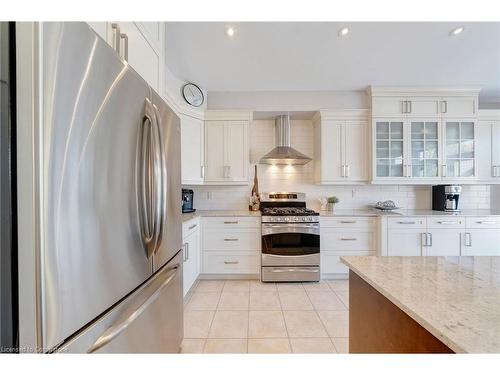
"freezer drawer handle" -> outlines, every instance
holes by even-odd
[[[238,221],[224,221],[224,224],[238,224]]]
[[[224,264],[231,265],[239,264],[239,261],[224,261]]]
[[[342,238],[339,240],[346,241],[354,241],[358,239],[354,238]]]
[[[225,238],[224,241],[228,242],[237,241],[240,239],[236,238]]]
[[[415,221],[399,221],[396,223],[401,224],[409,224],[407,225],[415,224]]]
[[[340,221],[341,224],[354,224],[357,222],[354,220],[352,221]]]
[[[111,342],[117,337],[154,302],[155,302],[160,295],[163,289],[176,277],[177,273],[180,268],[180,264],[178,264],[163,276],[165,279],[158,288],[153,291],[150,296],[143,301],[140,305],[132,309],[127,309],[123,315],[97,339],[87,352],[88,353],[93,353]]]

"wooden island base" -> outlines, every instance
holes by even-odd
[[[453,353],[453,351],[434,336],[350,269],[349,290],[349,353]]]

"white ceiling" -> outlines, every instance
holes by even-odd
[[[500,23],[408,23],[370,22],[348,23],[351,33],[345,38],[337,37],[338,29],[346,23],[274,22],[234,23],[212,22],[168,22],[167,27],[167,63],[174,74],[183,80],[195,82],[208,91],[279,91],[364,90],[370,85],[482,85],[481,101],[500,101]],[[449,37],[450,30],[460,24],[465,25],[465,31],[458,36]],[[226,37],[225,32],[226,25],[234,26],[238,33],[232,38]]]

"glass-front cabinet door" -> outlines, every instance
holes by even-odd
[[[445,120],[443,129],[444,157],[445,164],[443,166],[444,177],[449,178],[466,178],[475,176],[475,140],[474,121]]]
[[[440,155],[438,121],[436,120],[427,121],[423,120],[412,120],[409,124],[410,129],[409,134],[410,139],[411,177],[414,178],[439,178],[439,163]]]
[[[375,149],[375,174],[377,178],[398,178],[405,177],[404,167],[405,163],[404,152],[404,125],[403,121],[395,121],[375,120],[375,136],[376,140]]]

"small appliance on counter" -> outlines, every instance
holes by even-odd
[[[182,189],[182,213],[191,213],[196,211],[196,209],[194,209],[194,191],[190,189]]]
[[[458,205],[461,192],[461,186],[457,185],[436,185],[432,187],[432,210],[442,211],[455,212],[461,211],[460,210]]]

